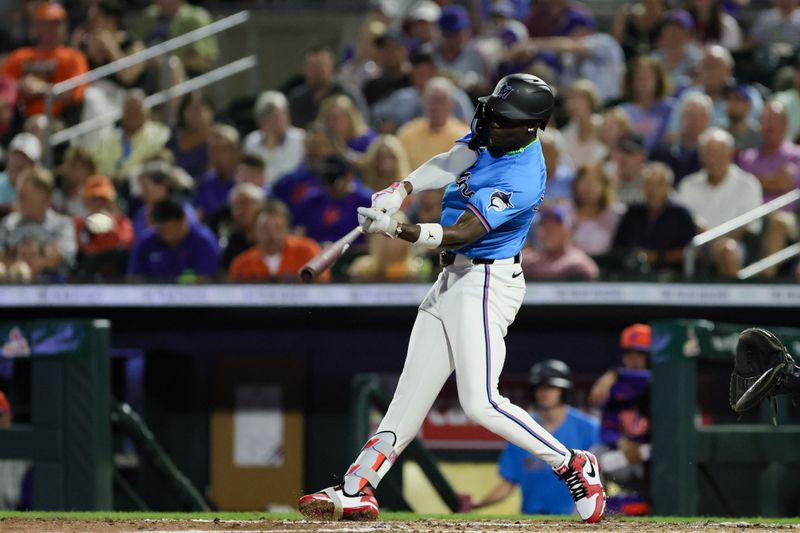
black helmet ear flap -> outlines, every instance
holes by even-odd
[[[472,137],[468,144],[469,148],[473,150],[477,150],[488,144],[489,126],[486,116],[486,103],[480,102],[476,105],[476,110],[471,123],[471,127]]]

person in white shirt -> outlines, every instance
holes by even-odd
[[[291,125],[288,102],[285,96],[277,91],[266,91],[259,96],[256,102],[254,113],[259,129],[248,134],[244,141],[244,152],[260,156],[264,161],[268,184],[274,183],[283,176],[297,169],[304,156],[305,131]]]
[[[699,229],[703,231],[713,228],[753,209],[761,205],[763,201],[762,187],[756,177],[733,164],[734,150],[734,139],[730,133],[720,128],[712,127],[702,133],[699,140],[702,169],[685,177],[680,184],[678,191],[678,200],[689,209]],[[712,258],[721,277],[735,277],[742,265],[744,252],[742,241],[748,231],[756,233],[762,228],[759,220],[749,225],[734,231],[712,243]]]

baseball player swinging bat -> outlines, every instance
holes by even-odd
[[[347,251],[350,246],[362,233],[361,227],[358,226],[336,242],[331,244],[324,249],[300,268],[299,275],[302,281],[309,284],[323,272],[329,268]]]

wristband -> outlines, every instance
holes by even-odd
[[[443,234],[443,227],[437,223],[423,223],[418,225],[420,229],[420,234],[418,239],[413,244],[428,249],[434,249],[439,248],[442,242]]]

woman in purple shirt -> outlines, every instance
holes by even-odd
[[[623,98],[625,102],[621,105],[630,118],[631,128],[644,137],[646,150],[650,152],[660,141],[666,129],[674,104],[673,99],[667,96],[670,94],[669,79],[661,63],[649,56],[640,56],[629,62],[623,82]]]
[[[338,151],[349,160],[354,163],[359,163],[372,141],[377,137],[377,133],[367,125],[360,111],[349,97],[345,95],[337,95],[328,98],[322,102],[317,120],[326,127],[336,139]]]
[[[212,101],[202,93],[197,91],[187,94],[182,100],[178,108],[177,127],[173,132],[166,146],[175,155],[175,164],[183,169],[196,180],[208,169],[208,141],[210,132],[214,122],[214,107]]]

